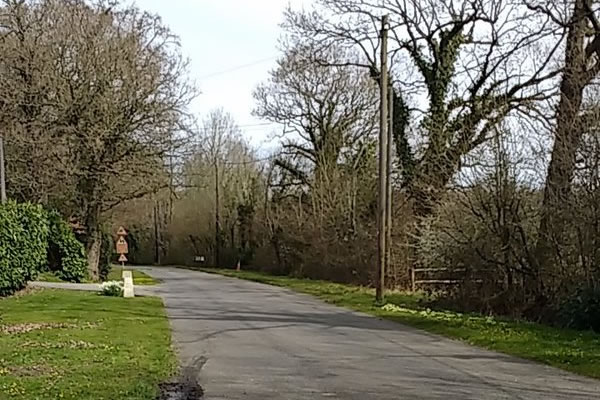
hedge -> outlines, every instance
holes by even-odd
[[[87,275],[87,262],[83,245],[78,241],[68,225],[57,212],[48,212],[39,205],[28,203],[17,203],[13,201],[0,205],[0,296],[8,296],[25,287],[29,281],[34,280],[40,271],[51,269],[60,279],[76,282],[82,281]]]
[[[35,279],[40,270],[45,266],[47,257],[49,226],[46,212],[41,206],[28,203],[17,204],[16,202],[9,202],[0,206],[0,296],[6,296],[24,288],[28,281]]]

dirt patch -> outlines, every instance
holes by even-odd
[[[69,340],[65,342],[47,342],[27,341],[20,345],[26,348],[60,349],[94,350],[96,349],[105,350],[114,350],[114,346],[100,345],[84,341]]]
[[[202,399],[204,392],[202,388],[198,383],[198,378],[203,367],[207,361],[207,357],[201,356],[194,359],[189,365],[182,369],[180,377],[177,381],[166,382],[159,385],[159,395],[157,400],[198,400]]]
[[[174,382],[172,383],[164,383],[159,385],[159,395],[157,400],[200,400],[203,396],[203,390],[196,382]]]
[[[4,368],[0,368],[0,375],[11,375],[17,377],[32,377],[58,375],[58,371],[50,366],[42,365],[35,365],[31,366],[23,366],[15,367],[11,366]]]
[[[80,326],[80,325],[64,323],[23,323],[21,324],[15,324],[7,325],[9,324],[0,325],[0,333],[7,334],[9,335],[26,333],[39,330],[57,329],[88,328],[93,328],[98,326],[94,324],[87,324]]]
[[[26,333],[38,330],[54,329],[58,329],[73,328],[77,325],[62,323],[24,323],[22,324],[4,325],[0,325],[0,332],[6,334],[17,334]]]
[[[13,298],[17,298],[33,294],[42,290],[41,288],[31,287],[33,286],[27,286],[27,287],[17,292],[10,296],[11,297]]]

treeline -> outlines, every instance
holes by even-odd
[[[415,0],[388,2],[365,0],[319,0],[308,10],[289,9],[285,14],[281,44],[282,56],[268,79],[254,90],[256,116],[280,125],[280,149],[268,155],[251,148],[229,114],[216,110],[196,127],[184,110],[195,92],[185,79],[185,65],[172,35],[157,18],[133,8],[71,0],[4,1],[2,17],[2,71],[0,112],[6,141],[9,193],[12,198],[49,204],[85,226],[85,241],[93,272],[98,261],[102,227],[109,231],[122,224],[129,228],[132,261],[142,263],[194,263],[195,256],[205,256],[204,264],[247,268],[369,285],[375,279],[380,15],[390,15],[389,72],[392,81],[394,142],[392,263],[387,282],[398,289],[412,287],[411,272],[417,271],[418,288],[443,294],[440,299],[462,309],[542,319],[580,327],[590,327],[591,310],[598,301],[600,270],[600,150],[597,82],[600,71],[600,1]]]
[[[85,246],[91,279],[98,279],[100,259],[106,259],[111,250],[108,212],[122,202],[156,192],[169,184],[168,155],[174,152],[188,133],[192,121],[185,108],[196,93],[186,79],[186,61],[179,52],[178,40],[162,23],[159,17],[115,1],[53,0],[3,0],[0,4],[0,133],[3,137],[8,198],[23,202],[32,202],[57,211],[76,228]]]
[[[283,27],[282,56],[268,80],[255,89],[256,116],[283,125],[280,151],[266,157],[252,153],[231,124],[214,124],[215,130],[203,129],[198,142],[216,144],[209,148],[195,147],[174,174],[180,182],[174,197],[167,199],[168,218],[160,218],[160,247],[152,242],[158,236],[147,233],[146,254],[159,247],[168,255],[162,262],[192,262],[194,254],[206,255],[213,265],[217,248],[221,249],[221,266],[243,265],[279,273],[367,284],[374,282],[376,242],[376,135],[378,127],[379,16],[390,14],[390,74],[393,83],[394,191],[392,269],[388,270],[390,286],[411,288],[411,270],[422,270],[416,280],[437,282],[416,287],[443,293],[443,299],[462,309],[558,321],[588,328],[591,304],[598,301],[600,238],[598,99],[596,85],[600,71],[600,2],[588,0],[511,2],[502,0],[468,1],[451,0],[390,2],[355,0],[318,0],[313,10],[287,10]],[[217,212],[215,190],[222,192]],[[209,122],[223,117],[212,115]]]

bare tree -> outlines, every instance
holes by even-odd
[[[204,120],[204,132],[203,130],[205,152],[210,161],[214,170],[214,179],[215,217],[214,221],[215,231],[215,239],[214,243],[215,253],[215,266],[221,266],[220,249],[221,251],[223,230],[221,224],[221,207],[222,175],[227,151],[227,147],[233,145],[233,139],[240,134],[239,128],[231,116],[222,110],[215,110]]]
[[[47,188],[57,180],[70,188],[62,192],[62,208],[78,216],[87,228],[87,246],[91,277],[97,277],[100,246],[100,226],[104,213],[125,200],[144,196],[168,185],[164,158],[188,129],[188,116],[185,109],[195,92],[186,80],[186,62],[179,53],[177,39],[160,21],[157,17],[134,8],[102,3],[91,5],[82,0],[45,0],[40,2],[7,0],[2,10],[2,26],[7,32],[4,48],[3,69],[9,73],[1,88],[2,118],[9,131],[8,140],[19,143],[20,155],[9,154],[14,158],[27,156],[27,150],[40,145],[42,155],[33,159],[35,170],[43,172],[50,182],[43,182]],[[20,174],[11,174],[10,179],[27,181],[28,171],[23,169]]]
[[[336,45],[362,51],[361,57],[343,61],[341,65],[354,65],[368,68],[375,79],[379,76],[376,56],[379,45],[377,22],[380,14],[390,14],[390,56],[393,60],[391,73],[395,84],[394,134],[405,185],[414,199],[416,216],[428,216],[454,175],[460,168],[461,158],[491,138],[497,124],[513,112],[527,112],[536,101],[548,98],[552,92],[552,86],[544,83],[559,72],[550,68],[559,40],[546,48],[541,40],[557,32],[549,16],[541,17],[539,13],[511,1],[499,0],[462,1],[458,0],[418,0],[396,1],[362,0],[322,0],[314,11],[288,11],[286,25],[289,41],[308,43],[316,49],[315,62],[331,66],[325,55]]]
[[[351,154],[360,154],[371,144],[376,122],[376,89],[364,72],[354,67],[350,68],[340,67],[326,68],[313,63],[310,55],[313,50],[307,47],[295,47],[287,50],[285,55],[278,63],[278,68],[272,71],[270,80],[257,88],[254,93],[257,104],[255,115],[284,125],[283,152],[291,159],[287,161],[280,159],[277,164],[304,183],[308,183],[307,173],[313,169],[324,173],[336,167],[341,160]],[[338,60],[345,55],[339,50],[329,58]],[[294,168],[293,160],[297,162],[305,168]]]
[[[362,282],[367,282],[370,269],[363,264],[348,263],[346,256],[352,244],[372,234],[370,222],[373,216],[373,181],[375,162],[375,137],[377,125],[377,87],[366,70],[352,66],[325,66],[314,62],[312,55],[314,48],[300,44],[286,48],[284,55],[268,81],[258,87],[254,94],[257,104],[255,115],[284,125],[281,155],[274,159],[274,168],[269,175],[269,202],[265,207],[269,212],[271,241],[279,271],[311,271],[318,276],[347,280],[360,275]],[[337,48],[326,55],[331,63],[340,63],[357,54]],[[369,259],[371,252],[364,252],[363,259]]]
[[[598,20],[598,2],[589,0],[576,0],[563,5],[571,10],[562,9],[552,2],[541,2],[530,4],[531,8],[542,12],[567,31],[567,37],[564,52],[564,70],[561,77],[559,102],[556,109],[554,142],[547,174],[539,233],[539,239],[537,251],[537,277],[536,282],[538,295],[543,291],[543,277],[557,260],[553,255],[559,254],[564,243],[564,229],[569,216],[571,193],[571,187],[576,165],[576,156],[583,136],[591,127],[598,124],[598,113],[595,107],[590,110],[585,103],[585,91],[597,78],[600,71],[600,24]]]

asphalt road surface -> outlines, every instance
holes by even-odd
[[[154,291],[164,298],[173,329],[174,338],[185,373],[197,377],[207,400],[236,399],[254,400],[369,399],[474,399],[481,400],[504,399],[600,399],[600,381],[583,378],[548,367],[472,347],[391,322],[378,319],[325,304],[318,300],[280,288],[186,270],[165,268],[146,268],[146,272],[164,282]]]

